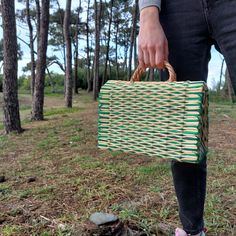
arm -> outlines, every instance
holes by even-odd
[[[154,1],[148,0],[148,5],[144,5],[145,0],[140,0],[140,29],[138,40],[139,41],[138,45],[139,63],[142,68],[151,67],[153,68],[156,67],[160,69],[163,68],[164,60],[168,60],[168,43],[165,35],[159,20],[159,10],[156,5],[151,4],[151,2],[159,2],[158,0]]]

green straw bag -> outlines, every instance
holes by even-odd
[[[107,149],[115,151],[122,151],[135,154],[142,154],[167,159],[177,160],[183,162],[198,163],[207,155],[208,135],[208,91],[206,83],[201,81],[197,82],[186,81],[184,82],[176,82],[176,76],[174,71],[170,64],[165,61],[165,67],[168,69],[170,77],[167,82],[140,82],[140,78],[143,72],[142,68],[137,68],[130,81],[125,81],[109,80],[101,89],[99,96],[98,142],[98,147],[102,149]]]

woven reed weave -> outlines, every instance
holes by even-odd
[[[140,67],[135,71],[134,75],[130,81],[109,81],[102,87],[99,97],[98,143],[98,147],[103,149],[116,150],[132,153],[148,155],[168,159],[174,159],[180,161],[194,163],[198,163],[207,154],[208,134],[208,90],[205,82],[175,82],[175,75],[170,65],[166,63],[171,76],[168,82],[138,82],[143,71]]]

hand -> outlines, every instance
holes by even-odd
[[[168,43],[165,35],[159,20],[159,11],[157,7],[147,7],[142,10],[140,14],[140,29],[138,39],[138,53],[139,65],[144,69],[148,67],[153,68],[163,69],[164,65],[164,60],[168,61]]]

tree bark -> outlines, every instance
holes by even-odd
[[[86,40],[87,46],[86,46],[87,62],[87,75],[86,73],[87,79],[87,83],[88,85],[87,92],[91,92],[92,90],[92,83],[90,69],[90,61],[89,46],[90,48],[89,39],[89,16],[90,8],[89,10],[90,4],[90,0],[88,0],[87,8],[87,12],[86,27]]]
[[[135,7],[136,20],[136,24],[134,28],[134,67],[136,68],[138,64],[137,55],[137,21],[139,12],[138,3],[137,3]]]
[[[17,90],[17,41],[16,30],[15,11],[15,7],[14,0],[1,0],[2,21],[3,27],[3,36],[4,40],[3,45],[3,51],[4,55],[3,64],[4,62],[3,71],[4,75],[3,80],[3,97],[4,103],[3,107],[4,113],[4,121],[5,132],[8,133],[13,132],[13,131],[18,133],[22,132],[20,120],[19,106]]]
[[[97,0],[95,0],[94,4],[95,8],[95,51],[94,66],[94,70],[93,87],[93,99],[96,101],[98,97],[99,89],[99,63],[100,45],[100,30],[101,12],[101,0],[100,1],[98,5]]]
[[[39,45],[40,45],[39,41],[40,35],[40,16],[41,18],[40,14],[41,16],[40,4],[39,0],[35,0],[36,6],[36,11],[37,27],[37,52],[40,50]]]
[[[128,58],[128,43],[129,39],[127,36],[126,38],[125,42],[126,41],[124,45],[124,60],[123,71],[127,73],[128,69],[128,64],[127,66]]]
[[[75,45],[74,62],[74,93],[77,94],[78,94],[78,79],[79,81],[78,74],[78,45],[79,47],[78,42],[79,26],[80,12],[81,4],[81,0],[79,2],[78,16],[77,14],[76,24],[75,39]]]
[[[66,67],[66,50],[65,43],[64,32],[63,28],[64,29],[63,25],[64,21],[64,14],[62,13],[62,9],[60,5],[60,2],[57,0],[56,1],[56,2],[58,9],[60,13],[60,21],[61,31],[63,39],[63,57],[64,67]],[[65,97],[66,85],[66,77],[64,77],[64,95]]]
[[[72,57],[71,42],[70,27],[71,7],[71,0],[67,0],[66,3],[66,7],[65,11],[63,28],[64,30],[64,35],[66,47],[66,66],[65,85],[65,106],[68,107],[72,107],[73,86],[72,73]]]
[[[116,27],[115,42],[115,53],[116,69],[116,78],[118,81],[119,77],[119,70],[118,55],[118,40],[119,26],[119,22],[116,22]]]
[[[138,4],[138,0],[135,0],[135,4],[134,8],[133,19],[132,25],[133,25],[130,38],[130,53],[129,58],[128,75],[128,80],[129,80],[131,76],[132,66],[133,50],[134,44],[134,40],[136,40],[136,34],[137,22],[137,18],[138,10],[137,12]]]
[[[235,102],[235,97],[231,81],[229,73],[228,68],[226,68],[225,77],[225,82],[223,90],[224,91],[224,95],[229,98],[230,102],[233,103]]]
[[[47,46],[48,38],[49,16],[49,8],[50,0],[42,0],[41,12],[40,17],[40,32],[38,42],[39,42],[38,51],[38,58],[36,68],[35,87],[33,99],[32,120],[43,120],[43,116],[44,96],[44,86],[45,80],[46,58]]]
[[[220,78],[219,85],[217,89],[217,92],[220,92],[221,88],[222,80],[223,72],[223,68],[225,60],[223,58],[221,65]]]
[[[105,63],[104,74],[103,78],[102,85],[107,81],[107,72],[108,74],[107,70],[109,57],[110,43],[111,33],[111,29],[113,14],[113,6],[114,0],[111,0],[110,5],[110,14],[109,18],[108,33],[108,39],[106,49],[106,54]]]
[[[30,47],[31,63],[31,94],[33,98],[35,83],[35,64],[34,49],[34,45],[33,32],[33,28],[31,22],[30,11],[29,0],[26,0],[26,8],[27,22],[29,30],[29,37],[30,41],[29,45]]]

